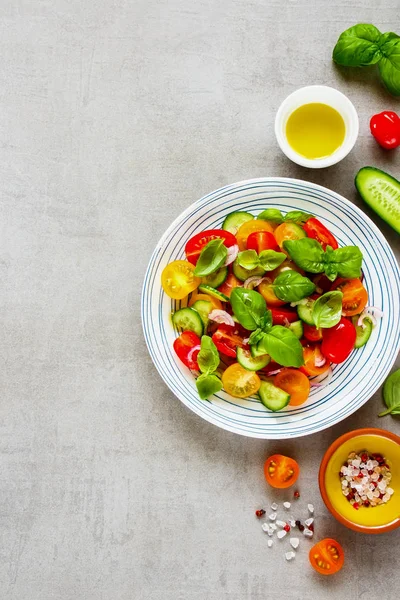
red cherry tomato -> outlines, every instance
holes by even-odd
[[[338,249],[338,243],[335,238],[329,230],[316,218],[312,217],[306,221],[303,227],[307,234],[307,236],[316,240],[321,244],[325,251],[327,245],[329,245],[334,249]]]
[[[309,325],[305,323],[303,323],[303,334],[306,339],[310,341],[315,342],[322,340],[322,329],[317,327],[313,325]]]
[[[296,310],[292,310],[287,308],[275,308],[271,307],[270,309],[272,314],[273,325],[286,325],[288,321],[290,323],[298,320],[298,315]]]
[[[389,111],[383,111],[383,112],[373,115],[370,121],[370,129],[372,134],[381,147],[387,150],[397,148],[400,144],[400,118],[395,112]]]
[[[269,249],[276,250],[280,250],[274,236],[272,233],[265,231],[252,232],[247,239],[246,243],[247,249],[253,249],[259,254],[261,251]]]
[[[201,342],[200,338],[193,332],[189,331],[185,331],[174,341],[173,346],[175,351],[177,355],[184,365],[193,370],[200,370],[197,362],[197,356],[200,350],[200,346]],[[193,351],[193,350],[197,346],[199,347]]]
[[[231,233],[227,231],[219,229],[215,229],[213,230],[207,230],[199,233],[192,237],[187,243],[185,247],[185,251],[187,259],[192,264],[196,264],[202,250],[209,242],[215,239],[223,239],[226,247],[230,247],[237,244],[236,237]]]
[[[232,357],[236,357],[236,350],[238,346],[243,347],[247,345],[243,342],[243,338],[238,334],[238,330],[237,328],[222,324],[218,327],[217,331],[213,334],[212,339],[217,348],[219,352],[227,356]]]
[[[356,339],[356,330],[351,321],[343,317],[338,324],[331,328],[327,329],[323,329],[323,338],[321,350],[326,359],[336,364],[344,362],[348,357],[353,349]]]

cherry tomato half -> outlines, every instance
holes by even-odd
[[[186,244],[185,249],[187,260],[195,266],[203,248],[211,241],[215,239],[223,239],[226,247],[230,247],[237,244],[235,236],[231,233],[227,231],[219,229],[212,230],[207,230],[199,233],[192,237]]]
[[[271,307],[270,309],[272,314],[273,325],[286,325],[288,321],[290,323],[294,322],[298,320],[298,316],[297,311],[292,309],[286,308],[275,308]]]
[[[321,341],[322,339],[322,329],[320,328],[315,327],[317,326],[306,324],[308,323],[303,323],[303,334],[306,339],[313,342]]]
[[[287,303],[279,299],[275,294],[272,282],[265,280],[257,287],[258,291],[264,298],[266,302],[268,307],[277,307],[282,306]]]
[[[198,300],[204,300],[210,302],[213,310],[214,309],[221,310],[222,308],[222,304],[220,300],[211,296],[211,295],[200,293],[194,293],[191,297],[188,304],[189,307],[193,306],[194,303]]]
[[[323,329],[323,338],[321,350],[326,359],[336,364],[344,362],[353,350],[356,339],[356,330],[351,321],[343,317],[336,326],[328,329]]]
[[[236,351],[237,347],[245,347],[246,344],[243,342],[243,338],[239,334],[237,328],[227,325],[223,324],[218,327],[217,331],[213,334],[212,339],[217,348],[219,352],[227,356],[236,357]]]
[[[264,464],[264,474],[267,481],[273,488],[287,488],[294,484],[297,481],[300,471],[298,463],[292,458],[277,454],[269,457]]]
[[[187,261],[182,260],[178,260],[170,263],[166,266],[162,272],[161,279],[163,289],[168,296],[174,299],[183,299],[191,292],[198,287],[201,282],[199,278],[194,275],[194,268],[192,264]]]
[[[318,274],[312,278],[313,283],[316,285],[317,290],[322,290],[321,294],[322,293],[325,293],[329,291],[331,291],[332,286],[332,282],[323,274]]]
[[[342,312],[344,316],[353,316],[361,313],[367,304],[368,300],[368,294],[360,279],[350,279],[338,278],[332,286],[331,290],[338,290],[343,293],[342,306]]]
[[[174,340],[173,346],[177,355],[184,365],[193,370],[200,370],[197,361],[197,356],[200,350],[201,339],[193,332],[189,331],[184,331],[179,337]]]
[[[274,232],[274,235],[278,244],[280,248],[283,248],[283,242],[287,240],[296,240],[305,237],[303,229],[298,224],[288,222],[280,224]]]
[[[237,243],[240,251],[246,250],[246,244],[247,240],[251,233],[256,232],[260,232],[262,231],[272,233],[273,229],[269,223],[262,220],[258,220],[254,219],[246,222],[242,224],[236,234]]]
[[[306,221],[303,227],[307,234],[307,236],[316,240],[321,244],[325,251],[327,245],[329,245],[334,249],[338,249],[338,244],[335,238],[331,232],[316,218],[312,217]]]
[[[243,282],[238,279],[233,273],[230,273],[224,283],[220,286],[219,286],[218,290],[229,298],[231,293],[234,288],[239,287],[243,287]]]
[[[258,375],[253,371],[249,371],[244,368],[238,363],[234,363],[227,368],[222,375],[222,381],[224,390],[232,396],[240,398],[245,398],[254,394],[259,390],[261,381]]]
[[[296,406],[303,404],[308,399],[310,390],[310,382],[307,376],[297,369],[291,368],[284,368],[281,372],[276,375],[274,385],[290,394],[290,400],[289,405]]]
[[[304,365],[300,369],[302,372],[311,377],[317,376],[322,374],[328,370],[330,366],[328,359],[322,366],[316,366],[316,362],[319,363],[324,357],[321,351],[321,346],[318,344],[304,347],[303,350]]]
[[[309,558],[311,565],[317,572],[323,575],[331,575],[336,573],[343,567],[344,561],[344,552],[342,547],[336,540],[329,538],[325,538],[317,543],[310,549]]]
[[[278,245],[273,234],[267,231],[257,231],[259,232],[254,232],[249,235],[246,243],[247,249],[254,249],[258,254],[262,251],[270,249],[275,250],[279,249]]]

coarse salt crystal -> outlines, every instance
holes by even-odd
[[[373,500],[374,496],[372,491],[368,491],[370,492],[367,492],[367,497],[369,500]]]
[[[358,468],[360,467],[361,461],[360,459],[355,459],[351,461],[352,466]]]
[[[395,491],[391,488],[389,487],[386,489],[386,493],[390,495],[391,496],[394,492]]]
[[[369,470],[373,470],[373,468],[377,465],[374,465],[372,460],[368,460],[366,464],[366,468]]]
[[[267,543],[267,544],[269,548],[272,547],[273,543],[273,540],[271,539],[269,539]]]
[[[295,558],[296,554],[294,552],[290,551],[291,552],[286,552],[285,555],[286,560],[289,561]]]
[[[387,492],[382,498],[382,501],[385,503],[389,501],[391,497]]]
[[[262,524],[262,529],[264,532],[268,532],[270,529],[269,524],[266,522]]]
[[[267,532],[269,537],[272,537],[274,534],[274,530],[270,529],[269,528],[268,532]]]
[[[384,491],[386,489],[387,485],[385,481],[383,480],[378,483],[378,486],[379,490]]]
[[[313,532],[309,529],[304,529],[303,534],[306,537],[312,538],[313,536]]]
[[[289,542],[291,546],[295,549],[297,549],[299,545],[299,538],[290,538]]]
[[[274,512],[275,511],[278,509],[278,504],[274,502],[274,503],[271,504],[271,508]]]
[[[285,528],[286,522],[281,520],[277,520],[276,523],[276,525],[283,528],[284,526]]]
[[[276,513],[272,513],[269,515],[269,519],[272,521],[275,521],[277,516],[277,514]]]
[[[281,539],[287,535],[287,532],[283,529],[279,531],[278,531],[277,536],[280,540]]]
[[[308,510],[310,513],[311,514],[315,513],[314,512],[314,506],[312,504],[308,504],[307,506]]]
[[[284,502],[283,504],[284,508],[288,510],[291,506],[291,503],[289,502]]]
[[[277,527],[275,523],[271,523],[270,526],[270,530],[275,531],[277,530]]]
[[[296,521],[293,519],[291,519],[288,521],[291,528],[295,528],[296,526]]]
[[[314,522],[314,518],[309,518],[304,521],[304,522],[307,527],[308,527]]]
[[[377,498],[378,496],[379,498],[380,494],[379,490],[375,489],[373,493],[373,496]]]

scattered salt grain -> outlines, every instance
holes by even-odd
[[[271,539],[269,539],[267,543],[268,547],[271,548],[273,544],[273,540]]]
[[[286,522],[281,520],[276,520],[276,525],[283,528],[284,526],[285,528]]]
[[[272,521],[275,521],[277,516],[277,514],[276,513],[272,513],[269,515],[269,519]]]
[[[291,504],[290,502],[289,502],[284,502],[283,504],[284,508],[288,510],[289,508],[290,510]]]
[[[262,524],[262,530],[267,533],[269,532],[270,528],[269,524],[266,522]]]
[[[314,518],[309,518],[304,521],[304,522],[307,527],[308,527],[314,522]]]
[[[308,508],[308,512],[309,510],[310,514],[313,514],[314,512],[314,506],[312,504],[308,504],[307,506]]]
[[[312,530],[306,528],[305,530],[304,528],[303,534],[305,537],[312,538],[313,536],[313,531],[310,531]]]
[[[283,529],[279,531],[278,531],[277,536],[280,540],[281,539],[287,535],[287,532]]]
[[[294,552],[290,551],[285,553],[285,557],[287,561],[290,561],[294,559],[296,555]]]
[[[278,504],[274,502],[275,503],[271,504],[271,510],[276,511],[278,508]]]
[[[275,523],[271,523],[270,526],[270,530],[275,531],[277,530],[277,527]]]
[[[290,538],[289,542],[292,547],[292,548],[297,549],[299,545],[299,538]]]
[[[294,519],[290,519],[288,522],[291,528],[295,528],[296,526],[296,521]]]

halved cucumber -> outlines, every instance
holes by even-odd
[[[261,383],[258,394],[259,394],[261,401],[264,405],[264,406],[272,411],[278,411],[282,409],[289,404],[290,400],[290,395],[282,389],[278,388],[271,383],[267,381],[261,381]]]
[[[210,286],[216,288],[223,284],[226,279],[228,275],[228,268],[224,266],[215,272],[201,279],[202,283]]]
[[[198,287],[199,291],[207,294],[213,297],[218,299],[223,302],[229,302],[229,297],[224,294],[211,286],[206,284],[202,284]]]
[[[314,322],[312,316],[312,311],[314,303],[314,300],[308,299],[307,303],[303,304],[299,304],[297,307],[297,310],[299,318],[304,322],[310,325],[314,325]]]
[[[243,211],[237,211],[231,213],[227,215],[223,223],[222,228],[223,230],[227,230],[231,233],[235,234],[241,225],[246,222],[254,219],[254,216],[247,212]]]
[[[208,316],[209,314],[212,310],[213,309],[211,301],[205,300],[197,300],[192,306],[192,308],[198,312],[200,316],[204,326],[204,332],[207,328],[209,323],[209,319]]]
[[[172,320],[175,326],[180,329],[184,331],[192,331],[200,337],[202,336],[204,328],[202,320],[199,313],[194,309],[189,307],[185,307],[175,312],[172,316]]]
[[[301,320],[297,321],[296,321],[289,324],[289,328],[299,340],[303,337],[303,325]]]
[[[353,325],[355,326],[356,331],[356,335],[355,348],[359,348],[365,345],[369,339],[372,333],[373,327],[372,321],[366,318],[363,322],[365,326],[364,330],[361,326],[356,325],[359,317],[358,315],[352,318]]]
[[[233,272],[236,277],[241,281],[246,281],[249,277],[256,276],[260,276],[260,277],[264,275],[266,271],[262,267],[258,266],[254,269],[250,270],[245,269],[245,268],[238,264],[237,259],[233,263]]]
[[[271,360],[270,356],[267,354],[260,355],[256,357],[252,356],[251,352],[240,347],[237,347],[237,360],[240,365],[246,369],[252,371],[256,371],[261,369],[268,365]]]
[[[400,182],[396,179],[385,172],[373,167],[366,166],[360,169],[355,178],[355,185],[363,200],[383,219],[400,234]]]

